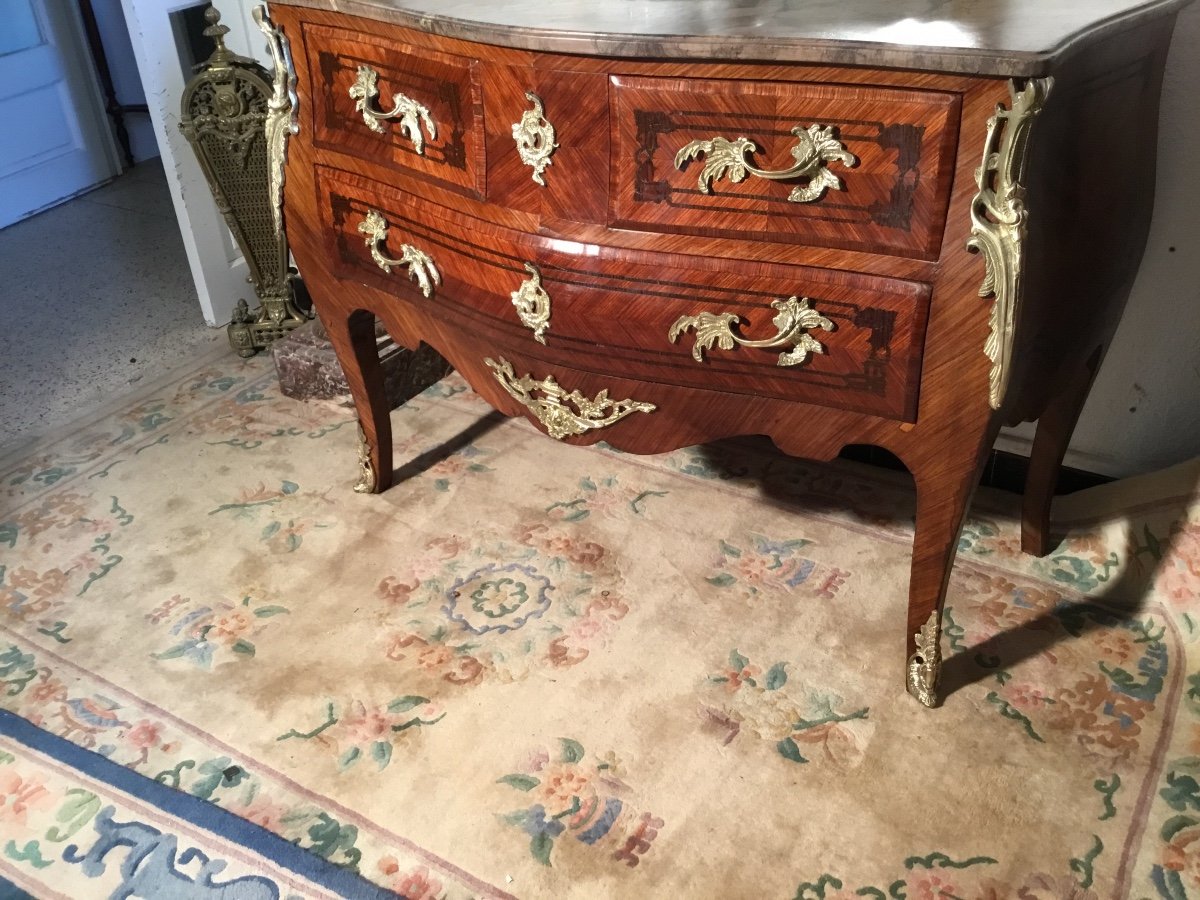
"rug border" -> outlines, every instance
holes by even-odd
[[[21,744],[95,780],[108,785],[218,838],[244,847],[337,896],[394,900],[396,893],[370,881],[363,876],[327,861],[256,824],[217,805],[158,782],[34,725],[11,711],[0,709],[0,733]]]
[[[60,442],[74,433],[109,417],[122,407],[140,401],[160,392],[164,386],[178,382],[191,373],[233,353],[225,344],[219,344],[181,362],[142,385],[110,395],[97,404],[89,406],[86,412],[64,423],[33,432],[12,442],[0,445],[0,470],[8,469],[16,460],[35,454],[49,445]],[[259,358],[253,357],[239,361],[249,364]]]

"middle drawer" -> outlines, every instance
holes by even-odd
[[[335,275],[391,293],[439,319],[551,363],[680,386],[794,400],[914,422],[930,288],[922,283],[798,266],[627,250],[546,238],[497,226],[340,170],[318,168],[318,201],[324,212]]]

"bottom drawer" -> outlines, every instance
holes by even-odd
[[[498,345],[519,346],[522,353],[551,363],[599,373],[617,372],[642,381],[799,401],[914,422],[930,290],[926,284],[805,267],[627,250],[553,239],[500,227],[340,171],[318,169],[319,201],[325,213],[335,275],[392,293],[434,315],[449,315],[477,334],[493,334]]]

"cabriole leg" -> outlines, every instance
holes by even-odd
[[[1096,354],[1095,361],[1080,370],[1062,392],[1053,397],[1039,418],[1033,443],[1024,491],[1022,514],[1022,549],[1025,553],[1040,557],[1046,555],[1051,548],[1050,514],[1053,497],[1062,463],[1072,435],[1096,374],[1100,354]]]
[[[353,397],[359,421],[359,476],[353,490],[362,493],[381,493],[392,484],[392,445],[389,403],[386,395],[375,332],[374,316],[361,310],[340,321],[324,321]]]
[[[989,426],[977,445],[964,447],[960,441],[958,458],[927,472],[916,471],[917,507],[906,632],[906,685],[908,692],[928,708],[939,704],[938,690],[942,663],[940,644],[942,610],[962,528],[972,496],[998,428],[998,424]]]

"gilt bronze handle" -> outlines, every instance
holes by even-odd
[[[816,328],[831,332],[835,327],[833,323],[809,306],[809,299],[793,296],[785,300],[774,301],[771,306],[778,311],[772,320],[779,333],[774,338],[759,340],[746,340],[732,330],[741,319],[737,314],[702,312],[694,316],[682,316],[671,325],[667,336],[673,344],[684,331],[695,329],[696,338],[692,351],[693,358],[703,363],[703,352],[716,344],[720,349],[729,350],[738,345],[756,348],[773,348],[793,345],[792,349],[780,354],[777,365],[785,367],[803,364],[811,353],[824,353],[824,347],[807,330]]]
[[[436,140],[436,125],[427,107],[399,92],[393,94],[393,108],[389,113],[373,108],[373,101],[378,95],[378,72],[368,65],[359,65],[355,81],[349,88],[349,96],[356,101],[356,109],[362,113],[363,120],[370,129],[381,134],[386,132],[384,120],[399,119],[400,132],[412,141],[417,155],[423,155],[425,138],[421,126],[428,132],[430,140]]]
[[[707,158],[698,180],[699,191],[710,194],[712,180],[728,177],[731,182],[740,183],[748,175],[771,180],[809,179],[807,183],[794,187],[787,200],[800,203],[817,201],[828,188],[843,190],[842,180],[826,167],[827,162],[839,161],[849,168],[859,161],[833,135],[833,127],[815,124],[807,127],[797,125],[792,130],[798,141],[790,151],[796,163],[788,169],[772,171],[758,169],[750,163],[747,157],[758,149],[756,144],[743,136],[731,141],[722,137],[688,142],[676,155],[674,164],[681,172],[688,161],[703,155]]]
[[[385,272],[390,274],[393,267],[408,267],[410,279],[417,281],[422,294],[428,298],[433,293],[434,287],[441,284],[441,276],[431,257],[423,251],[408,244],[401,244],[401,256],[395,259],[385,256],[379,247],[386,241],[389,225],[378,210],[370,209],[357,230],[365,236],[365,242],[375,263]]]

